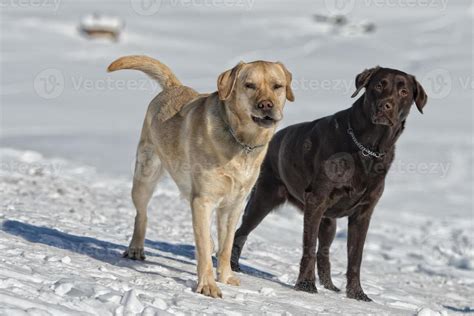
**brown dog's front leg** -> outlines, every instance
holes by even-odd
[[[307,193],[305,197],[304,216],[303,248],[303,255],[300,264],[300,270],[295,289],[312,293],[317,293],[315,272],[316,256],[316,247],[319,228],[322,216],[326,209],[325,200],[317,197],[312,193]]]
[[[346,293],[347,297],[368,302],[372,301],[364,292],[360,283],[360,270],[364,245],[371,217],[373,211],[373,207],[354,214],[349,217],[348,226],[348,234],[347,247],[348,257],[347,278]]]
[[[337,292],[341,290],[335,286],[332,281],[331,272],[331,267],[329,255],[330,253],[330,247],[335,237],[337,226],[336,219],[330,218],[323,218],[320,225],[318,237],[317,267],[318,275],[320,282],[325,288]]]

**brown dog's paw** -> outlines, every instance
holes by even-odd
[[[240,243],[244,243],[245,242],[245,238],[243,239],[242,237],[240,237],[235,238],[234,243],[232,250],[230,264],[231,262],[231,270],[237,272],[241,272],[241,269],[239,263],[240,255],[242,250],[243,244],[239,246],[237,243],[240,239]]]
[[[334,285],[330,276],[328,277],[329,274],[320,273],[319,276],[320,284],[323,285],[324,288],[335,292],[340,292],[340,289],[338,288]]]
[[[207,296],[215,298],[222,298],[222,293],[218,286],[214,283],[209,284],[205,284],[199,283],[196,289],[196,293],[199,293],[204,295]]]
[[[144,248],[129,247],[123,254],[122,256],[125,258],[126,258],[134,260],[141,260],[141,261],[145,260],[146,257],[144,252]]]
[[[316,293],[318,292],[314,280],[303,280],[305,281],[300,281],[295,285],[295,289],[298,291],[304,291],[310,293]]]
[[[238,261],[234,262],[235,261],[231,261],[231,267],[232,271],[237,272],[241,272],[241,269],[239,264]]]
[[[340,292],[340,289],[335,286],[331,283],[332,284],[323,284],[324,288],[325,288],[332,291],[336,292]]]
[[[371,299],[364,293],[362,289],[358,290],[347,290],[346,296],[349,298],[359,300],[359,301],[372,302],[372,299]]]

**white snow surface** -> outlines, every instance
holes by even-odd
[[[346,1],[344,25],[316,22],[314,16],[335,13],[330,1],[154,1],[61,1],[3,1],[0,24],[0,101],[0,315],[167,315],[171,314],[278,315],[350,314],[371,315],[467,315],[474,312],[473,205],[473,8],[472,1],[413,1],[365,1]],[[159,90],[157,85],[138,72],[105,73],[109,62],[124,54],[146,54],[160,59],[174,70],[181,81],[203,92],[214,91],[218,74],[241,60],[282,60],[293,73],[296,102],[287,104],[282,126],[327,115],[350,106],[355,74],[376,65],[398,68],[418,76],[430,98],[422,116],[413,109],[397,147],[397,157],[387,179],[386,190],[374,214],[367,239],[362,266],[361,284],[374,303],[356,302],[318,286],[319,293],[312,295],[294,291],[301,253],[302,216],[287,204],[269,216],[250,236],[242,255],[241,287],[222,285],[224,299],[211,299],[194,293],[196,271],[190,209],[169,178],[160,183],[150,204],[145,263],[120,258],[131,237],[135,212],[130,198],[131,172],[136,144],[147,104]],[[118,43],[88,41],[76,31],[82,17],[94,12],[120,17],[127,24]],[[333,277],[337,287],[345,289],[347,219],[341,219],[331,253]],[[372,32],[364,33],[367,24],[376,26]]]
[[[189,206],[179,195],[171,180],[166,180],[159,187],[150,205],[146,250],[147,260],[142,262],[120,258],[131,237],[134,212],[129,196],[130,182],[99,176],[91,169],[58,159],[47,159],[36,153],[3,148],[0,193],[1,200],[0,257],[0,315],[52,315],[207,314],[243,315],[256,314],[287,315],[324,314],[383,314],[412,315],[420,311],[420,315],[435,315],[439,312],[452,313],[472,310],[471,302],[474,283],[472,255],[472,223],[464,218],[434,220],[416,213],[415,208],[405,206],[402,211],[386,206],[380,208],[369,232],[362,272],[362,281],[367,294],[374,299],[373,303],[358,302],[319,287],[319,294],[306,294],[292,289],[297,277],[302,229],[301,215],[286,206],[276,214],[270,215],[249,239],[242,258],[244,272],[238,274],[242,282],[240,288],[221,284],[224,299],[212,299],[193,292],[196,282],[193,236]],[[343,288],[345,283],[345,257],[346,221],[342,220],[332,251],[334,283]]]

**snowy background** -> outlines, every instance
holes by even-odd
[[[474,313],[473,206],[473,1],[443,0],[345,0],[333,1],[189,0],[135,1],[5,0],[0,2],[1,73],[0,264],[0,315],[94,315],[243,314],[299,315],[310,314],[412,315],[465,314]],[[365,68],[377,65],[401,69],[417,76],[430,96],[423,116],[413,109],[398,145],[396,161],[387,180],[386,190],[372,220],[362,267],[362,285],[374,303],[364,303],[346,299],[344,293],[336,294],[319,287],[319,294],[313,295],[293,291],[301,253],[302,217],[288,205],[268,217],[250,237],[243,254],[244,271],[240,288],[221,285],[225,299],[214,300],[192,293],[196,282],[191,212],[169,179],[160,184],[150,206],[146,262],[134,262],[119,258],[131,238],[134,211],[129,195],[134,154],[142,121],[149,101],[159,92],[157,85],[139,72],[105,73],[106,66],[117,57],[128,54],[148,54],[169,65],[182,82],[202,92],[215,91],[217,75],[242,60],[282,60],[293,73],[296,102],[287,104],[283,126],[324,116],[350,106],[355,75]],[[118,42],[85,39],[77,30],[82,17],[95,11],[124,19],[126,25]],[[345,288],[346,250],[346,219],[341,219],[332,252],[335,285]],[[336,13],[345,16],[341,23],[334,22]]]

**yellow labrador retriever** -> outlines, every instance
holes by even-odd
[[[256,61],[251,63],[241,63],[219,75],[217,82],[218,91],[211,94],[199,94],[194,90],[183,85],[167,66],[154,59],[144,56],[127,56],[114,61],[107,70],[132,69],[140,70],[157,80],[163,89],[150,103],[144,122],[138,147],[132,193],[132,198],[137,211],[133,235],[129,248],[123,255],[132,259],[144,259],[144,243],[147,220],[147,206],[160,176],[167,171],[176,183],[183,196],[189,200],[192,210],[193,226],[197,252],[198,285],[195,292],[214,297],[223,297],[215,281],[212,266],[211,213],[216,210],[218,230],[218,281],[226,284],[239,285],[239,280],[233,275],[230,264],[230,258],[235,229],[246,197],[255,183],[269,143],[282,116],[282,111],[286,100],[293,101],[294,97],[291,87],[291,73],[279,62]]]

